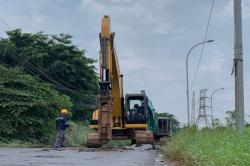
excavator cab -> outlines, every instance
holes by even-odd
[[[126,106],[125,110],[126,124],[146,124],[146,118],[147,114],[146,113],[147,107],[146,96],[141,94],[130,94],[132,95],[127,95],[125,99],[126,103],[125,108]]]
[[[125,99],[125,108],[124,112],[125,116],[125,128],[129,128],[134,130],[141,129],[148,129],[148,120],[149,116],[148,109],[148,98],[144,91],[141,91],[141,93],[131,94],[126,94]]]

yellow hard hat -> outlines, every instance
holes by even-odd
[[[61,114],[68,114],[68,110],[66,109],[62,109],[61,112]]]

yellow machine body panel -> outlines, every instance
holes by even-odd
[[[147,124],[125,124],[125,128],[132,129],[147,129]]]
[[[98,129],[98,125],[89,125],[88,127],[91,129]]]
[[[98,115],[99,113],[98,109],[94,111],[92,115],[92,120],[98,120]]]
[[[98,109],[94,111],[92,115],[92,120],[97,122],[98,120],[98,116],[99,112]],[[91,129],[98,129],[98,125],[96,124],[90,124],[88,127]]]

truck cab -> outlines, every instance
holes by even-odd
[[[170,137],[172,134],[172,123],[171,119],[170,119],[167,117],[157,117],[157,125],[154,136],[156,140],[158,140],[162,137]]]

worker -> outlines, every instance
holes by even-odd
[[[67,109],[63,109],[60,111],[60,115],[56,118],[56,128],[57,132],[56,139],[54,146],[56,148],[64,147],[64,142],[66,133],[66,129],[67,129],[69,125],[68,126],[67,119],[68,113],[69,113]]]
[[[145,107],[144,102],[142,102],[140,107],[138,109],[138,115],[140,118],[140,123],[144,123],[146,120],[146,118],[144,108]]]
[[[139,118],[138,113],[139,105],[137,104],[135,104],[133,109],[132,112],[133,121],[134,123],[138,123],[139,122]]]

